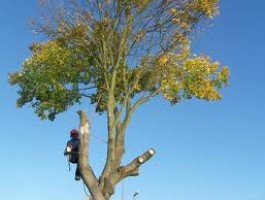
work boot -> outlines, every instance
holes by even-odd
[[[77,165],[75,173],[75,180],[78,181],[81,179],[81,175],[78,165]]]
[[[78,181],[82,178],[80,176],[76,175],[75,178],[76,181]]]

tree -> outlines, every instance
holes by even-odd
[[[18,108],[28,104],[35,109],[36,114],[42,119],[54,120],[57,114],[67,111],[68,108],[84,99],[89,100],[99,114],[106,113],[108,136],[106,160],[103,170],[99,178],[94,175],[89,165],[88,156],[82,156],[79,162],[82,177],[94,200],[108,200],[114,192],[116,185],[126,177],[139,175],[139,167],[155,154],[155,149],[150,149],[126,165],[121,166],[121,160],[125,151],[124,146],[126,131],[135,110],[156,96],[162,96],[173,105],[184,99],[190,99],[194,97],[209,101],[221,99],[220,89],[224,86],[228,85],[229,71],[227,67],[220,66],[219,62],[213,62],[209,56],[205,55],[196,56],[191,53],[191,43],[195,32],[218,13],[218,0],[92,0],[88,1],[76,0],[68,0],[61,6],[54,8],[48,7],[49,3],[43,3],[44,16],[40,22],[32,20],[34,31],[46,38],[41,42],[33,43],[30,47],[32,54],[23,64],[20,71],[10,74],[10,83],[19,86],[19,98],[17,102]],[[90,128],[90,124],[84,111],[79,111],[80,120],[81,142],[80,155],[88,155]]]

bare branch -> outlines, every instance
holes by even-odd
[[[145,95],[139,98],[132,107],[133,112],[134,111],[141,105],[145,103],[151,99],[153,97],[159,94],[160,93],[160,89],[157,89],[157,90],[153,92],[147,96],[145,96]]]
[[[122,175],[120,179],[121,180],[129,176],[137,176],[139,173],[139,167],[147,161],[152,157],[153,157],[155,153],[156,153],[154,149],[151,148],[140,156],[139,156],[136,158],[131,162],[127,165],[123,167],[122,166],[119,170]]]

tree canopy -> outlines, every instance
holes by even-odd
[[[190,46],[194,34],[209,18],[213,18],[218,12],[217,0],[190,0],[186,1],[174,0],[146,0],[142,1],[132,0],[121,1],[114,0],[74,1],[70,0],[61,7],[47,13],[48,6],[44,5],[45,14],[44,21],[40,22],[33,21],[34,30],[47,37],[42,41],[31,45],[30,49],[32,54],[23,64],[21,70],[10,75],[10,84],[17,84],[20,88],[19,93],[20,97],[17,102],[18,108],[29,103],[35,110],[39,117],[53,120],[56,114],[66,111],[72,105],[80,102],[82,98],[88,98],[99,113],[106,111],[107,103],[111,93],[117,108],[123,109],[126,103],[134,104],[135,108],[152,97],[160,94],[173,105],[184,99],[195,97],[206,100],[217,100],[221,98],[219,89],[228,84],[229,71],[227,67],[221,67],[219,63],[212,61],[208,55],[193,55]]]

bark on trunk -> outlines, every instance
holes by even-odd
[[[89,143],[90,133],[90,124],[84,111],[78,111],[78,112],[80,119],[80,138],[79,159],[79,163],[78,163],[82,179],[89,190],[94,200],[106,200],[103,195],[100,189],[99,188],[99,183],[90,166],[89,167],[88,156]]]

